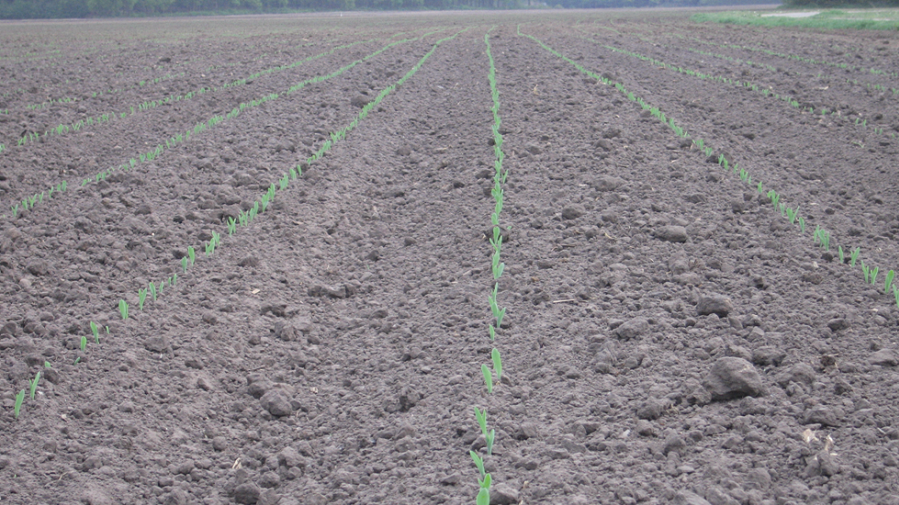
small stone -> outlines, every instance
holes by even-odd
[[[38,276],[43,276],[49,274],[49,266],[47,262],[40,260],[30,262],[27,266],[26,270],[33,275]]]
[[[163,353],[167,352],[170,348],[170,344],[168,338],[164,336],[151,336],[146,339],[144,343],[146,349],[152,352]]]
[[[260,490],[256,485],[251,482],[247,482],[242,484],[241,484],[234,489],[234,499],[238,504],[247,505],[256,505],[260,496]]]
[[[649,323],[647,319],[642,317],[637,317],[618,326],[615,330],[616,335],[623,340],[630,340],[644,335],[649,332]]]
[[[278,474],[272,471],[270,471],[263,474],[259,479],[259,485],[264,488],[272,488],[277,487],[280,483],[280,478]]]
[[[305,466],[305,461],[298,451],[292,447],[288,446],[281,450],[277,455],[279,464],[288,468]]]
[[[686,227],[674,225],[669,225],[667,226],[663,226],[655,230],[653,234],[657,238],[665,241],[681,243],[683,242],[687,242],[688,238]]]
[[[570,220],[576,219],[586,214],[585,208],[581,205],[572,205],[564,208],[562,212],[563,219]]]
[[[772,346],[762,346],[752,351],[752,362],[757,365],[762,366],[766,366],[771,365],[778,366],[786,356],[785,350]]]
[[[351,100],[351,104],[358,108],[362,108],[372,101],[369,97],[360,94],[355,96]]]
[[[280,390],[275,389],[268,392],[260,398],[260,403],[264,409],[268,411],[272,416],[278,417],[289,416],[294,412],[287,394]]]
[[[261,493],[259,498],[256,505],[278,505],[282,504],[282,496],[272,489],[266,489]]]
[[[684,490],[677,493],[672,501],[672,505],[712,505],[711,503],[693,492]]]
[[[182,463],[176,467],[175,473],[179,474],[184,475],[190,474],[195,468],[195,464],[193,460],[189,460],[183,463]]]
[[[667,455],[670,452],[682,452],[686,447],[686,443],[680,435],[676,433],[670,433],[666,438],[663,444],[663,454]]]
[[[846,329],[850,326],[849,322],[843,318],[836,318],[831,320],[827,324],[828,328],[835,332],[840,331]]]
[[[653,427],[652,423],[644,419],[639,419],[636,424],[635,430],[638,435],[645,437],[649,437],[653,436],[655,431]]]
[[[893,349],[882,349],[872,354],[868,361],[873,365],[886,366],[896,366],[899,362],[899,356]]]
[[[517,505],[519,502],[519,494],[518,490],[504,483],[500,483],[492,487],[490,491],[490,505]]]
[[[219,452],[223,451],[227,449],[228,445],[226,438],[221,436],[218,436],[213,438],[212,444],[215,451]]]
[[[833,456],[826,450],[820,451],[812,457],[807,466],[807,472],[809,476],[821,475],[822,476],[831,477],[839,472],[839,466],[834,460]]]
[[[636,414],[639,419],[650,420],[654,420],[659,418],[668,406],[666,402],[651,397],[638,408]]]
[[[837,427],[840,425],[840,418],[842,417],[842,413],[833,408],[820,404],[812,407],[807,411],[804,420],[804,424],[821,424],[822,426]]]
[[[190,497],[188,493],[182,489],[176,487],[172,492],[166,495],[165,496],[162,501],[163,505],[186,505],[190,503]]]
[[[714,294],[700,297],[697,307],[697,315],[708,315],[715,314],[721,318],[725,318],[734,308],[732,301],[728,297],[721,295]]]
[[[742,358],[730,357],[718,358],[712,366],[704,384],[709,391],[713,400],[726,400],[748,396],[764,396],[764,388],[759,375],[751,363]]]

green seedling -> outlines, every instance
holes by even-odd
[[[227,227],[229,236],[233,235],[233,234],[236,230],[237,222],[233,217],[229,217]]]
[[[30,385],[30,400],[34,400],[36,392],[37,387],[41,377],[41,373],[42,372],[38,371],[35,376],[34,380],[29,381]]]
[[[884,286],[884,294],[888,294],[890,291],[893,281],[895,273],[892,269],[886,274],[886,278]]]
[[[492,312],[497,322],[496,326],[497,328],[501,327],[502,320],[505,314],[506,310],[505,308],[500,309],[498,305],[496,300],[498,292],[498,283],[495,283],[494,290],[488,294],[488,301]]]
[[[176,285],[177,279],[177,273],[174,273],[170,280],[170,285],[174,287]]]
[[[862,260],[861,265],[861,269],[864,277],[865,283],[870,283],[870,270],[868,266]]]
[[[479,485],[480,487],[479,492],[476,498],[476,505],[489,505],[490,501],[490,496],[491,478],[490,474],[486,474],[483,479],[484,480],[479,479]]]
[[[501,381],[502,377],[502,363],[500,353],[495,347],[492,351],[492,359],[495,370],[497,374],[497,382]]]
[[[184,273],[186,273],[186,272],[188,265],[189,260],[187,256],[185,256],[181,258],[181,265]]]
[[[788,218],[791,224],[795,224],[796,219],[798,216],[798,206],[796,209],[788,208],[785,211]]]
[[[125,300],[121,299],[120,300],[119,305],[119,309],[121,316],[123,320],[127,320],[128,318],[128,304]]]
[[[485,382],[488,393],[492,394],[493,388],[493,381],[492,374],[488,366],[485,363],[482,367],[482,372]]]
[[[492,271],[494,279],[498,281],[504,270],[505,264],[500,262],[500,251],[495,251],[493,255],[492,262]]]
[[[875,267],[869,271],[871,275],[870,278],[870,282],[872,285],[876,283],[876,279],[879,271],[879,267]]]
[[[495,340],[495,336],[496,334],[494,326],[492,324],[488,326],[489,332],[489,336],[491,341],[493,341]]]
[[[854,267],[859,256],[860,252],[860,247],[858,247],[850,253],[850,267]]]
[[[94,322],[90,320],[90,327],[93,335],[97,344],[99,344],[99,329],[98,325]]]
[[[18,419],[20,413],[21,407],[25,397],[26,392],[23,388],[15,397],[14,410],[14,419]]]
[[[86,349],[87,342],[87,338],[86,336],[82,336],[80,342],[80,349],[83,353]]]
[[[195,258],[196,254],[194,249],[191,245],[188,248],[188,255],[190,259],[190,265],[193,266],[195,261]]]
[[[139,297],[139,310],[143,310],[143,308],[147,294],[147,290],[148,289],[144,288],[143,289],[139,289],[138,293]]]
[[[154,282],[150,282],[149,286],[149,290],[151,294],[152,300],[155,302],[157,299],[157,290],[156,286]]]
[[[893,286],[893,290],[894,296],[896,300],[897,307],[899,307],[899,286]]]
[[[76,365],[81,362],[81,357],[79,356],[80,357],[76,357],[75,361],[72,363]]]
[[[44,362],[44,366],[46,369],[50,369],[51,368],[51,364],[47,361]]]
[[[843,264],[844,262],[844,254],[843,250],[841,246],[838,246],[838,256],[840,264]]]
[[[488,432],[487,429],[487,408],[481,410],[474,406],[476,418],[480,429],[483,435],[486,437]]]
[[[474,462],[480,473],[481,477],[485,477],[486,473],[484,466],[483,458],[482,458],[474,451],[470,449],[470,455]]]

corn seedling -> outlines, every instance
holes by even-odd
[[[850,267],[854,267],[859,256],[860,252],[860,247],[858,247],[850,253]]]
[[[800,217],[797,218],[800,226],[800,230],[802,234],[803,233],[805,232],[805,222],[804,218]]]
[[[181,258],[181,264],[183,273],[186,273],[187,267],[188,267],[189,259],[187,256],[185,256]]]
[[[497,322],[496,325],[497,328],[501,327],[503,317],[504,317],[506,310],[505,308],[499,308],[496,300],[498,292],[498,283],[494,283],[494,290],[488,294],[488,301],[493,315]]]
[[[14,410],[14,419],[18,419],[20,413],[21,407],[25,397],[26,392],[23,388],[15,397]]]
[[[471,450],[470,455],[474,462],[480,473],[481,477],[487,476],[485,469],[483,459],[475,451]]]
[[[120,298],[119,307],[120,314],[123,320],[127,320],[128,318],[128,304],[125,300],[121,299]]]
[[[495,329],[493,325],[492,324],[488,326],[489,332],[489,337],[491,341],[495,341]]]
[[[143,308],[147,294],[147,288],[143,288],[138,290],[139,310],[143,310]]]
[[[488,393],[492,393],[493,389],[493,382],[492,373],[489,368],[485,363],[482,367],[482,374],[484,378],[486,386]]]
[[[843,264],[844,262],[844,254],[843,250],[841,246],[838,246],[838,257],[840,264]]]
[[[96,343],[99,344],[99,329],[96,323],[92,321],[90,321],[90,327]]]
[[[231,237],[236,230],[237,222],[233,217],[229,217],[227,227],[229,237],[230,235]]]
[[[820,244],[820,246],[826,250],[829,250],[829,245],[830,237],[829,233],[818,225],[817,224],[813,237],[815,243]]]
[[[500,382],[502,378],[502,371],[503,371],[501,358],[500,353],[498,349],[494,348],[492,351],[492,359],[493,363],[497,376],[497,382]]]
[[[870,284],[873,284],[872,285],[876,283],[876,279],[879,271],[879,267],[875,267],[871,269],[870,270]]]
[[[897,307],[899,307],[899,286],[895,286],[895,284],[892,288],[896,301]]]
[[[87,342],[87,338],[86,336],[82,336],[80,340],[80,349],[83,353],[86,349]]]
[[[866,283],[870,283],[870,269],[862,260],[861,264],[861,268],[865,282]]]
[[[30,400],[34,400],[38,384],[40,380],[42,372],[38,371],[35,376],[34,380],[29,381],[30,387]]]
[[[492,269],[494,280],[498,280],[502,274],[504,270],[505,264],[500,262],[500,251],[495,251],[493,255],[492,264]]]
[[[884,287],[884,294],[889,294],[893,281],[895,273],[893,270],[889,270],[891,271],[887,272]]]
[[[190,265],[193,266],[195,261],[195,258],[196,254],[194,248],[190,245],[187,250],[190,261]]]
[[[150,282],[149,286],[149,290],[151,294],[152,298],[154,302],[157,300],[157,290],[156,286],[154,282]],[[162,283],[160,284],[160,288],[161,290]]]
[[[788,218],[791,224],[795,224],[796,219],[798,216],[798,206],[795,210],[791,208],[787,208],[785,211]]]

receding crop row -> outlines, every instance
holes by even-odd
[[[257,199],[250,210],[241,214],[238,220],[229,220],[223,233],[230,236],[237,232],[238,227],[248,227],[258,215],[264,212],[274,199],[278,191],[286,190],[292,181],[297,180],[302,174],[302,167],[311,165],[327,153],[338,142],[344,139],[353,130],[390,94],[412,77],[435,51],[440,44],[452,40],[469,28],[465,28],[450,36],[436,41],[425,55],[421,57],[415,65],[394,83],[381,91],[370,103],[366,104],[355,118],[345,127],[331,134],[329,139],[325,140],[315,153],[302,162],[290,168]],[[142,310],[149,300],[156,301],[163,293],[166,287],[174,287],[178,281],[177,273],[168,278],[151,283],[146,287],[138,287],[137,298],[138,309]],[[186,255],[179,261],[184,275],[197,261],[196,249],[188,245]],[[211,239],[205,244],[205,253],[207,257],[212,257],[226,235],[214,232]],[[128,320],[132,305],[124,298],[120,298],[116,307],[119,317],[123,320]],[[100,344],[98,326],[91,320],[90,325],[94,334],[96,343]],[[87,337],[81,337],[81,351],[86,351]],[[22,402],[17,400],[14,414],[17,419]],[[23,389],[16,395],[24,400],[25,394]],[[49,368],[52,364],[48,362],[44,365]],[[387,46],[379,52],[382,52],[391,46]],[[36,388],[36,381],[30,388]],[[357,60],[357,64],[364,60]],[[403,42],[399,41],[391,45]]]
[[[499,282],[506,266],[501,260],[503,238],[500,220],[503,203],[503,187],[509,171],[503,169],[504,153],[502,149],[503,137],[500,131],[501,126],[499,93],[497,88],[495,63],[492,53],[489,38],[490,32],[496,27],[491,27],[484,37],[489,64],[488,79],[491,91],[493,123],[492,128],[495,166],[494,183],[491,193],[494,199],[494,209],[491,215],[492,235],[489,239],[492,248],[491,267],[493,287],[486,298],[493,317],[488,326],[488,334],[491,341],[495,345],[496,336],[501,327],[506,311],[498,302]],[[479,490],[476,500],[476,505],[489,505],[492,476],[485,470],[484,457],[472,449],[470,455],[479,472]],[[488,395],[492,394],[495,383],[501,383],[503,368],[500,351],[494,346],[491,352],[492,369],[488,364],[482,364],[481,369]],[[485,441],[486,458],[492,456],[495,439],[495,429],[488,428],[488,411],[486,406],[482,409],[474,407],[476,421]]]
[[[41,134],[30,132],[18,139],[17,145],[21,146],[42,138],[55,135],[62,135],[74,131],[78,131],[85,127],[105,123],[117,118],[124,118],[142,111],[153,109],[163,105],[191,99],[204,94],[242,85],[258,77],[280,71],[295,68],[308,62],[330,55],[339,50],[372,41],[361,41],[353,43],[335,47],[328,51],[289,64],[274,67],[255,73],[250,76],[215,87],[203,87],[185,94],[172,94],[160,100],[147,101],[130,107],[129,111],[106,113],[93,117],[67,124],[62,124],[45,131]]]
[[[766,97],[771,97],[784,102],[796,109],[814,114],[827,115],[837,118],[842,118],[847,121],[853,120],[848,116],[844,116],[834,108],[822,107],[816,110],[814,106],[803,105],[796,98],[786,94],[780,94],[750,81],[744,81],[727,77],[710,74],[670,64],[654,58],[599,42],[589,37],[582,38],[614,52],[635,58],[655,66],[660,67],[686,75],[704,80],[738,86],[760,94]],[[873,133],[880,135],[888,136],[893,140],[896,136],[895,132],[884,132],[883,128],[873,127]],[[853,124],[860,127],[867,128],[867,120],[857,116]]]
[[[142,80],[131,85],[118,88],[112,88],[97,92],[93,92],[83,97],[64,97],[52,99],[39,103],[25,105],[25,109],[30,110],[42,110],[47,108],[54,104],[62,103],[62,104],[82,101],[107,95],[114,94],[141,88],[149,84],[153,84],[186,76],[185,71],[180,73],[170,74],[151,79]]]
[[[753,188],[768,199],[773,209],[799,228],[799,233],[805,235],[807,230],[805,219],[799,215],[799,207],[789,207],[775,190],[766,190],[762,182],[753,180],[748,170],[732,160],[727,159],[723,154],[719,154],[718,161],[722,169],[740,178],[743,183]],[[572,65],[581,72],[603,83],[614,87],[631,101],[639,104],[643,110],[650,111],[651,115],[667,126],[681,138],[691,138],[687,131],[664,113],[627,89],[624,85],[606,78],[591,71],[547,45],[532,35],[522,33],[519,25],[518,34],[532,40],[551,53]],[[845,247],[845,251],[852,251],[848,259],[844,255],[844,248],[841,244],[836,248],[840,263],[854,269],[858,261],[863,280],[867,284],[875,284],[879,267],[866,265],[859,260],[860,248]],[[832,251],[831,234],[818,224],[812,233],[813,242],[826,251]],[[885,296],[892,291],[897,307],[899,307],[899,287],[893,285],[894,271],[889,269],[883,289]],[[693,143],[704,156],[710,155],[716,151],[701,139],[692,139]]]
[[[101,171],[94,175],[81,179],[81,186],[104,180],[115,171],[127,171],[135,168],[142,163],[155,160],[166,151],[187,141],[194,135],[204,132],[218,125],[228,119],[236,117],[244,111],[277,99],[283,94],[290,94],[300,90],[311,84],[319,83],[340,75],[359,64],[372,58],[397,45],[418,40],[436,32],[429,32],[417,38],[405,39],[393,42],[362,58],[354,61],[326,75],[312,77],[290,87],[280,94],[274,93],[246,102],[241,103],[225,115],[216,115],[203,122],[198,123],[191,129],[166,139],[164,144],[159,144],[146,152],[131,158],[125,163]],[[33,195],[10,207],[13,216],[16,216],[20,208],[29,209],[33,208],[36,203],[42,203],[44,191],[40,194]],[[63,191],[67,183],[63,180]]]
[[[737,45],[738,44],[721,44],[708,41],[695,37],[689,37],[682,34],[671,33],[673,36],[684,39],[689,39],[703,44],[708,45],[731,49],[736,49],[762,53],[771,56],[798,61],[809,64],[830,66],[836,68],[855,71],[894,78],[899,78],[899,72],[886,71],[873,68],[867,68],[844,63],[838,63],[795,55],[782,53],[758,47]]]

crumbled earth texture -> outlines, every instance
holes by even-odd
[[[0,504],[473,504],[480,476],[468,451],[480,453],[492,478],[491,504],[899,504],[899,307],[885,281],[899,265],[899,91],[899,39],[895,32],[828,32],[690,23],[684,14],[582,12],[574,14],[339,15],[3,24],[0,34],[0,427]],[[507,310],[494,342],[489,341],[495,143],[486,34],[495,59],[503,153],[502,263],[496,302]],[[248,211],[287,174],[287,184],[252,221],[229,234],[227,222]],[[306,161],[385,90],[392,91],[319,159]],[[501,352],[504,374],[488,395],[481,371],[494,348]],[[485,409],[496,443],[489,456],[473,408]],[[638,97],[688,132],[685,139],[638,104]],[[166,141],[216,116],[224,119],[167,148]],[[105,114],[113,119],[45,136],[43,132]],[[140,304],[139,290],[164,282],[163,288]],[[224,115],[273,92],[278,98]],[[818,226],[829,234],[827,248],[812,236]],[[531,35],[570,60],[561,59],[524,35]],[[786,207],[776,210],[767,192],[774,190]],[[805,229],[784,215],[797,208]],[[140,156],[161,145],[159,156],[141,162]],[[861,263],[879,275],[866,284]],[[193,93],[149,108],[140,104]],[[18,392],[26,396],[15,418]],[[40,372],[33,398],[29,382]]]

